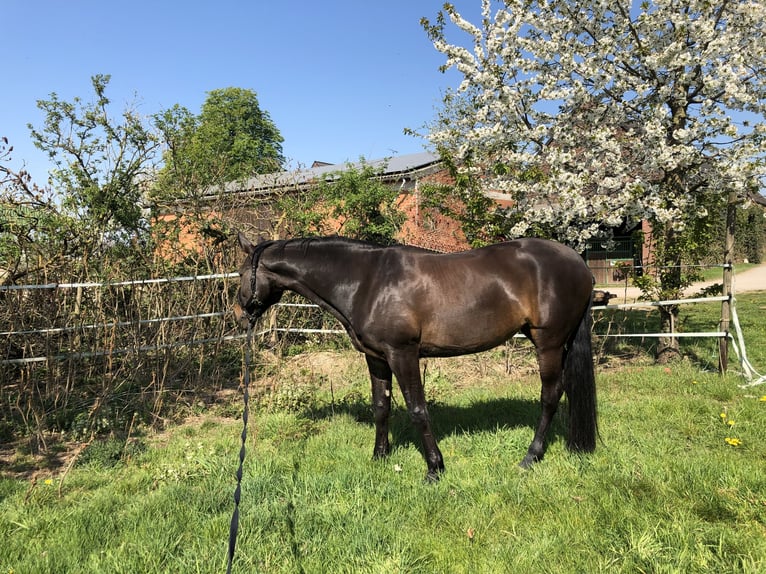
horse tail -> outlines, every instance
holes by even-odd
[[[591,313],[592,297],[569,344],[564,364],[563,381],[569,409],[569,429],[567,447],[570,451],[581,452],[591,452],[595,450],[597,433],[597,411],[596,390],[591,337],[592,317]]]

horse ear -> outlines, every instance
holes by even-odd
[[[253,244],[242,232],[238,232],[238,242],[242,250],[247,254],[252,254],[256,247]]]

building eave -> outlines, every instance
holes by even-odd
[[[385,183],[392,184],[399,182],[404,185],[409,181],[413,181],[439,171],[442,163],[439,155],[428,152],[354,163],[320,165],[310,168],[258,175],[241,182],[229,182],[222,186],[211,186],[202,193],[202,200],[218,199],[223,195],[232,198],[246,196],[257,198],[288,192],[298,192],[309,189],[321,181],[329,183],[336,179],[338,173],[367,166],[381,170],[377,178]]]

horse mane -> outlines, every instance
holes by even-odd
[[[365,245],[373,247],[383,247],[384,245],[369,241],[342,236],[335,234],[337,235],[319,236],[312,236],[295,238],[286,240],[286,243],[295,243],[303,245],[309,245],[314,243],[325,244],[338,244],[361,245]]]
[[[388,245],[337,235],[329,235],[327,236],[318,236],[298,237],[289,239],[264,241],[257,246],[255,257],[259,257],[261,252],[269,247],[274,247],[275,256],[284,256],[285,250],[289,248],[298,251],[304,256],[308,256],[312,248],[328,248],[360,252],[381,250],[391,248],[396,248],[408,251],[417,251],[426,253],[439,254],[439,252],[420,247],[397,243]]]
[[[313,246],[338,246],[356,248],[377,249],[387,247],[383,245],[368,241],[350,238],[337,235],[331,235],[329,236],[302,237],[273,242],[280,243],[281,250],[287,247],[297,247],[301,249],[305,255]]]

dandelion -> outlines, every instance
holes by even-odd
[[[49,485],[49,486],[53,484],[53,480],[49,478],[47,479],[45,479],[44,482],[45,485]]]
[[[727,425],[731,427],[732,426],[734,426],[735,422],[735,421],[731,419],[727,421]]]
[[[741,439],[733,437],[726,437],[725,440],[726,443],[733,447],[738,447],[742,445],[742,443]]]
[[[724,412],[723,412],[719,415],[722,420],[722,421],[726,421],[727,417],[727,414]]]
[[[766,402],[766,395],[765,395],[759,398],[761,399],[758,399],[762,402]]]
[[[693,385],[697,385],[698,383],[698,381],[694,380],[690,383]]]

